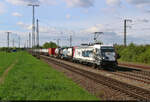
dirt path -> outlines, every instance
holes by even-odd
[[[10,70],[11,70],[18,61],[17,59],[16,61],[9,66],[5,71],[6,72],[3,72],[2,76],[0,78],[0,84],[2,84],[4,82],[5,78]]]

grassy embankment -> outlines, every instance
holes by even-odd
[[[49,65],[44,62],[41,61],[34,58],[30,55],[25,52],[19,52],[21,53],[17,53],[9,54],[9,56],[2,53],[0,53],[0,66],[2,67],[6,67],[4,69],[7,67],[17,58],[18,60],[17,64],[11,69],[5,79],[4,83],[0,85],[0,100],[98,100],[96,97],[90,94],[85,90],[81,88],[70,79],[68,79],[65,75],[60,72],[59,72],[54,69],[49,67]],[[3,59],[9,59],[9,64],[7,63],[8,61]],[[4,61],[2,62],[1,62],[2,60]]]

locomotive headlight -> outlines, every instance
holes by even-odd
[[[105,57],[101,58],[104,59],[105,59]]]

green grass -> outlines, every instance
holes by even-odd
[[[12,63],[13,63],[16,58],[17,58],[18,54],[12,53],[0,52],[0,78],[2,74]]]
[[[38,60],[34,58],[30,55],[25,52],[20,52],[19,55],[13,55],[16,56],[21,56],[19,57],[18,58],[18,62],[14,67],[8,74],[3,84],[0,85],[0,100],[100,100],[95,96],[90,94],[75,83],[70,79],[67,78],[63,73],[59,72],[54,69],[49,67],[49,65],[42,61]]]

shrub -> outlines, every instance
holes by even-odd
[[[137,45],[133,43],[130,44],[126,47],[125,47],[122,45],[115,45],[116,52],[121,56],[120,59],[120,60],[125,61],[134,62],[138,62],[143,63],[150,64],[150,45]]]

